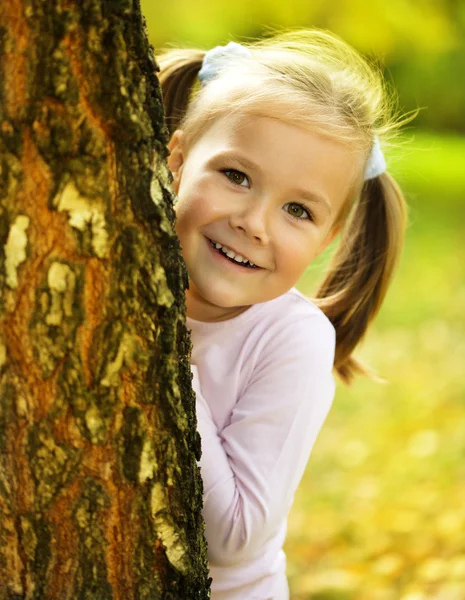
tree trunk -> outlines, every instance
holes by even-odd
[[[187,279],[173,227],[174,219],[166,163],[166,133],[153,55],[144,30],[138,0],[1,0],[0,11],[0,599],[73,600],[207,599],[209,586],[201,509],[201,483],[196,463],[201,447],[195,428],[195,405],[190,383],[189,343],[185,322],[184,291]]]

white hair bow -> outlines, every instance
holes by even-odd
[[[385,158],[381,148],[380,143],[378,137],[375,137],[373,143],[369,158],[365,169],[364,178],[365,181],[375,178],[385,172],[387,167]]]
[[[231,61],[232,57],[243,57],[247,58],[251,56],[251,54],[249,50],[243,46],[234,42],[230,42],[225,46],[218,46],[207,52],[203,60],[202,67],[198,74],[198,77],[202,85],[204,85],[213,79],[217,77],[219,73],[226,63]]]

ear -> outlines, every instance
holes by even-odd
[[[173,134],[168,145],[170,153],[167,160],[169,168],[173,175],[173,188],[176,194],[179,188],[180,178],[184,162],[184,135],[182,130],[176,130]]]

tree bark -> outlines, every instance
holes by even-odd
[[[0,599],[121,600],[209,598],[209,583],[201,512],[202,490],[196,461],[200,452],[189,364],[190,344],[186,330],[184,293],[187,279],[175,233],[169,173],[165,163],[167,139],[153,53],[147,41],[138,0],[4,0],[0,10]]]

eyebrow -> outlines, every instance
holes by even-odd
[[[233,161],[240,164],[245,168],[249,170],[254,170],[259,171],[260,169],[256,163],[249,159],[241,155],[234,152],[224,151],[217,154],[214,158],[220,160],[224,159]]]
[[[261,171],[260,167],[253,161],[237,153],[229,151],[224,151],[215,155],[215,160],[229,160],[243,166],[246,170],[257,171]],[[292,189],[292,193],[301,198],[311,202],[316,202],[323,205],[331,216],[332,211],[330,203],[325,197],[309,191],[300,189]]]

